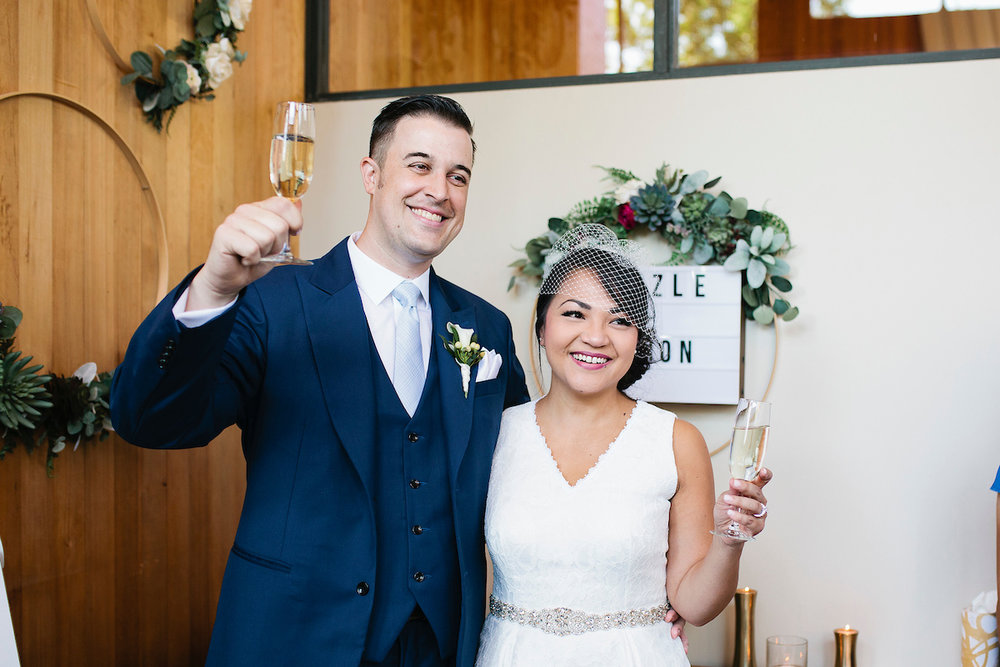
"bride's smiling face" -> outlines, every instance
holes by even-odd
[[[547,306],[539,342],[544,346],[546,357],[552,372],[552,390],[567,389],[577,394],[597,394],[608,391],[617,392],[617,385],[630,368],[635,357],[639,332],[628,316],[609,295],[592,269],[580,268],[568,275]]]

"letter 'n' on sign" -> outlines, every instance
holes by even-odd
[[[641,268],[653,298],[656,312],[656,326],[660,344],[649,370],[627,393],[631,396],[653,402],[736,405],[740,394],[741,378],[741,346],[743,321],[741,307],[741,273],[726,271],[722,266],[651,266]]]

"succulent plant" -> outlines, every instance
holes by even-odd
[[[52,407],[49,394],[43,385],[52,378],[47,375],[38,375],[43,365],[26,366],[32,360],[31,356],[20,358],[21,352],[15,351],[5,354],[0,365],[0,424],[6,429],[17,431],[23,429],[31,431],[36,428],[38,420],[43,414],[39,410]]]
[[[743,238],[737,241],[735,250],[725,262],[724,267],[730,271],[746,271],[747,284],[743,293],[744,299],[752,309],[751,314],[754,319],[762,324],[769,324],[776,315],[787,321],[794,319],[798,313],[798,309],[790,305],[786,300],[778,298],[772,306],[769,288],[766,281],[770,275],[771,286],[782,292],[789,292],[793,285],[784,277],[790,270],[789,264],[776,255],[786,250],[787,234],[772,227],[764,228],[758,225],[753,228],[749,242]]]
[[[640,224],[646,225],[653,230],[672,222],[672,213],[674,208],[675,200],[665,185],[655,183],[641,187],[637,194],[630,199],[629,203],[634,213],[636,221]]]

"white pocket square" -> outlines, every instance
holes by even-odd
[[[476,379],[476,383],[482,382],[494,379],[498,376],[502,363],[502,356],[492,350],[487,349],[483,358],[476,364],[477,369]]]

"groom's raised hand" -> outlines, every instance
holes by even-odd
[[[278,197],[272,197],[263,201],[239,205],[216,230],[205,264],[192,281],[188,296],[187,311],[220,307],[233,301],[242,289],[271,270],[275,264],[261,262],[261,257],[277,253],[289,235],[296,235],[302,227],[301,203]]]

